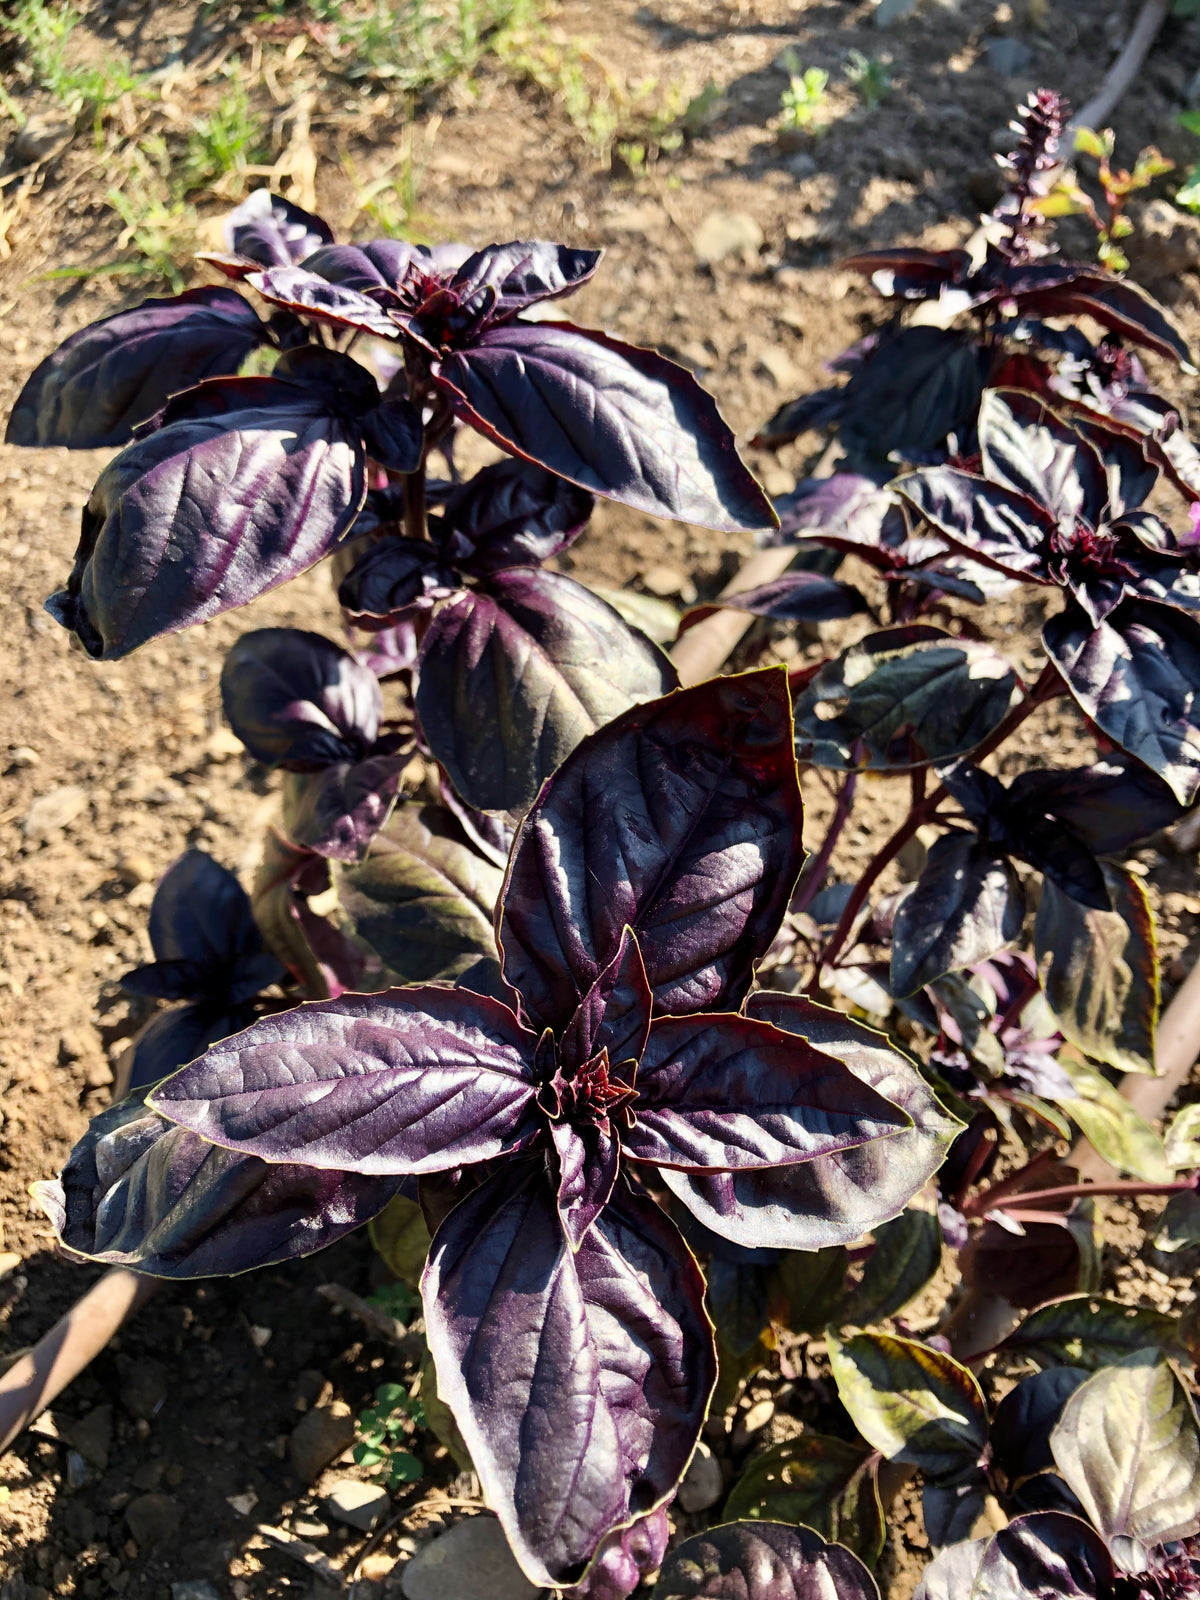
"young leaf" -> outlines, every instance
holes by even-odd
[[[427,1260],[431,1239],[419,1202],[398,1193],[368,1225],[371,1243],[395,1277],[410,1288],[417,1289]]]
[[[629,627],[613,608],[566,575],[515,567],[492,575],[484,588],[464,592],[438,609],[426,630],[417,667],[416,707],[426,739],[463,801],[482,810],[522,810],[533,801],[541,785],[585,737],[636,703],[664,695],[678,682],[668,659],[645,637]]]
[[[1124,1071],[1154,1073],[1154,1043],[1159,1001],[1158,966],[1153,916],[1144,886],[1136,876],[1115,863],[1105,862],[1103,868],[1113,910],[1088,909],[1074,901],[1048,879],[1044,881],[1034,932],[1034,946],[1046,998],[1065,1037],[1088,1056]]]
[[[1057,1366],[1033,1374],[1023,1380],[1001,1400],[995,1411],[991,1431],[992,1465],[994,1473],[1001,1474],[1000,1484],[1024,1510],[1053,1509],[1052,1505],[1025,1502],[1024,1491],[1029,1480],[1037,1479],[1040,1485],[1048,1482],[1048,1472],[1055,1464],[1049,1440],[1066,1400],[1089,1375],[1083,1367]],[[1077,1504],[1066,1500],[1065,1485],[1056,1478],[1063,1495],[1061,1510],[1076,1510]]]
[[[1200,1167],[1200,1103],[1193,1103],[1181,1108],[1175,1116],[1166,1132],[1164,1143],[1167,1163],[1175,1171],[1192,1171]]]
[[[669,1553],[653,1591],[652,1600],[833,1600],[878,1600],[879,1591],[869,1571],[852,1552],[838,1544],[829,1544],[810,1528],[763,1522],[729,1522],[685,1540]]]
[[[441,808],[407,801],[397,807],[363,863],[338,870],[335,881],[340,904],[354,933],[380,955],[389,983],[421,983],[456,979],[481,960],[496,960],[493,914],[504,874],[470,847],[453,818]]]
[[[753,969],[774,936],[802,862],[800,793],[795,765],[786,674],[768,669],[712,681],[619,716],[566,761],[545,786],[518,832],[509,867],[499,932],[505,979],[520,991],[530,1015],[540,1025],[565,1024],[616,950],[626,925],[635,932],[658,1008],[674,1013],[736,1006],[750,985]]]
[[[222,705],[230,726],[254,759],[269,767],[282,766],[294,771],[314,771],[341,761],[355,761],[369,753],[377,738],[383,713],[382,695],[376,675],[345,650],[318,634],[290,628],[267,628],[243,633],[226,655],[221,674]]]
[[[1152,1126],[1095,1067],[1063,1057],[1060,1061],[1070,1078],[1078,1097],[1066,1102],[1066,1108],[1098,1153],[1119,1171],[1128,1172],[1148,1183],[1170,1182],[1173,1170],[1167,1161],[1162,1138]]]
[[[319,1171],[307,1166],[269,1163],[219,1148],[145,1108],[142,1095],[134,1095],[96,1115],[56,1181],[36,1185],[34,1192],[66,1248],[81,1256],[161,1277],[188,1278],[240,1272],[312,1253],[366,1222],[389,1203],[401,1179]]]
[[[1172,1367],[1153,1351],[1142,1351],[1122,1365],[1097,1371],[1068,1398],[1050,1440],[1055,1462],[1104,1540],[1132,1539],[1147,1547],[1190,1537],[1200,1530],[1200,1434],[1191,1400]]]
[[[1114,1591],[1114,1565],[1104,1542],[1080,1517],[1049,1510],[1017,1518],[993,1537],[984,1552],[970,1593],[971,1600],[1027,1600],[1031,1595],[1059,1600],[1108,1600]]]
[[[839,1395],[862,1435],[888,1458],[913,1464],[933,1479],[955,1477],[976,1465],[987,1441],[987,1412],[983,1396],[972,1373],[950,1357],[912,1340],[866,1333],[843,1342],[830,1336],[830,1360]]]
[[[533,1161],[516,1182],[510,1170],[486,1182],[455,1208],[434,1238],[423,1286],[429,1342],[441,1393],[455,1414],[487,1498],[496,1510],[518,1560],[531,1580],[547,1586],[577,1581],[602,1538],[636,1514],[651,1510],[673,1492],[694,1449],[716,1373],[699,1272],[673,1226],[657,1208],[620,1185],[574,1252],[566,1242],[542,1164]]]
[[[286,773],[282,789],[280,829],[294,845],[327,858],[345,862],[361,862],[387,819],[395,802],[408,753],[375,756],[359,762],[340,762],[315,774]]]
[[[729,1521],[747,1520],[806,1525],[826,1539],[846,1546],[870,1567],[875,1565],[883,1548],[885,1528],[872,1451],[865,1447],[806,1429],[799,1437],[782,1442],[754,1457],[727,1498],[722,1514]]]
[[[1120,1362],[1138,1350],[1154,1347],[1170,1353],[1180,1349],[1176,1324],[1171,1318],[1147,1308],[1135,1308],[1095,1296],[1075,1295],[1044,1305],[1032,1313],[1004,1340],[1002,1348],[1007,1352],[1027,1357],[1043,1367],[1074,1366],[1091,1370]]]
[[[948,761],[971,750],[993,731],[1019,696],[1019,681],[1009,666],[990,646],[955,638],[923,625],[891,629],[869,636],[823,667],[796,698],[797,749],[802,759],[838,770],[860,769],[899,770]]]
[[[861,1279],[839,1312],[839,1323],[870,1327],[897,1313],[925,1287],[941,1265],[941,1234],[936,1215],[910,1206],[896,1218],[875,1230],[875,1246],[867,1260]]]
[[[914,888],[901,903],[894,922],[890,982],[893,995],[909,996],[946,973],[968,967],[998,953],[1018,937],[1024,919],[1025,901],[1020,881],[1010,861],[972,833],[955,831],[942,835],[930,849],[926,866]]]

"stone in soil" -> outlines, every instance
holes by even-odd
[[[326,1508],[332,1518],[368,1533],[385,1513],[390,1503],[390,1497],[382,1487],[352,1479],[343,1479],[334,1483],[325,1499]]]
[[[289,1438],[289,1457],[294,1473],[306,1484],[311,1482],[353,1443],[355,1434],[354,1419],[349,1406],[339,1400],[324,1406],[316,1406],[305,1414]]]
[[[87,802],[87,792],[79,785],[67,785],[53,789],[33,802],[26,816],[23,830],[26,839],[32,842],[48,839],[79,817]]]
[[[739,255],[749,263],[759,252],[765,240],[762,229],[754,217],[744,212],[712,211],[703,218],[692,240],[696,258],[703,265],[712,266],[733,255]]]
[[[462,1521],[423,1547],[405,1566],[400,1587],[406,1600],[491,1600],[537,1600],[543,1592],[531,1583],[518,1568],[498,1521],[491,1516],[478,1516]]]
[[[149,1493],[132,1500],[124,1511],[126,1523],[139,1548],[161,1544],[170,1539],[178,1532],[182,1519],[182,1512],[178,1502],[171,1497],[160,1493]]]
[[[721,1499],[724,1493],[724,1482],[720,1464],[706,1444],[700,1441],[678,1491],[678,1503],[685,1512],[695,1513],[709,1509]]]
[[[59,1421],[59,1433],[87,1462],[101,1472],[106,1471],[113,1432],[113,1409],[111,1405],[101,1405],[88,1412],[82,1419],[70,1422]]]
[[[155,1416],[165,1401],[168,1390],[167,1370],[159,1363],[151,1359],[136,1359],[119,1356],[118,1364],[121,1380],[121,1400],[127,1411],[137,1419],[149,1420]]]
[[[173,1582],[170,1586],[171,1600],[221,1600],[220,1593],[210,1581],[201,1579],[182,1582]]]

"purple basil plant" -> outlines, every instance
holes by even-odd
[[[577,1582],[606,1536],[669,1501],[693,1452],[717,1374],[703,1277],[671,1214],[677,1209],[741,1246],[807,1250],[853,1239],[897,1212],[938,1166],[955,1127],[910,1065],[886,1040],[798,997],[750,993],[756,964],[770,946],[802,863],[801,808],[785,672],[774,668],[716,680],[627,711],[582,743],[543,787],[514,841],[495,918],[504,999],[449,985],[415,985],[314,1003],[266,1017],[210,1049],[151,1093],[98,1119],[45,1200],[69,1247],[86,1255],[180,1276],[242,1268],[261,1236],[264,1260],[327,1243],[413,1178],[434,1234],[422,1287],[436,1378],[523,1568],[540,1585]],[[222,1169],[224,1189],[191,1176],[196,1165]]]

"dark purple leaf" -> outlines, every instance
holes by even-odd
[[[452,488],[445,501],[440,538],[447,558],[475,573],[486,573],[510,566],[539,565],[568,547],[583,529],[594,507],[593,497],[579,487],[531,462],[512,458],[487,466],[464,484]]]
[[[468,349],[453,352],[435,365],[435,378],[464,420],[501,446],[592,492],[649,513],[726,531],[774,526],[775,517],[764,494],[737,455],[732,435],[711,400],[687,371],[657,354],[566,323],[510,323],[484,332]]]
[[[921,1494],[922,1516],[926,1533],[932,1546],[941,1547],[969,1537],[971,1530],[985,1511],[989,1484],[983,1471],[977,1468],[968,1471],[962,1480],[949,1483],[925,1482]]]
[[[1099,451],[1034,395],[1011,389],[990,389],[984,394],[979,413],[979,440],[984,473],[988,480],[1045,507],[1055,524],[1070,528],[1081,518],[1096,528],[1105,518],[1109,501],[1107,472]]]
[[[1017,939],[1026,910],[1023,889],[1011,863],[973,833],[954,831],[941,836],[930,849],[926,865],[916,885],[901,904],[894,921],[890,976],[891,991],[898,996],[910,995],[946,973],[960,970],[997,953]]]
[[[473,807],[501,811],[524,808],[582,739],[638,702],[662,695],[678,681],[668,659],[646,637],[630,627],[610,605],[567,576],[526,567],[492,574],[486,589],[464,592],[438,609],[425,631],[417,671],[416,708],[426,740],[460,796]]]
[[[284,780],[280,828],[293,845],[342,862],[361,862],[385,823],[397,797],[401,776],[410,754],[411,749],[396,755],[376,755],[359,762],[342,762],[312,774],[289,773]]]
[[[1060,1512],[1046,1511],[1019,1517],[993,1537],[982,1555],[970,1600],[1108,1600],[1116,1593],[1114,1564],[1103,1541],[1082,1519]]]
[[[128,1088],[135,1089],[155,1084],[201,1055],[211,1046],[239,1031],[255,1020],[256,1010],[252,1004],[229,1005],[218,993],[209,1000],[197,999],[181,1005],[171,1005],[154,1016],[135,1036],[131,1048],[133,1052],[128,1071]],[[268,957],[277,972],[281,970],[272,957]],[[142,968],[143,973],[153,972],[154,968]]]
[[[876,547],[881,541],[885,518],[895,503],[894,497],[869,477],[848,473],[837,473],[828,478],[806,478],[791,493],[774,502],[780,521],[779,531],[768,535],[769,545],[784,545],[803,540],[828,540],[839,548]]]
[[[379,292],[396,290],[410,274],[449,278],[472,254],[469,246],[454,244],[425,246],[394,239],[380,239],[357,245],[332,245],[321,248],[304,261],[305,268],[330,282],[377,295],[382,304],[399,304],[395,294]]]
[[[440,808],[404,800],[395,810],[364,863],[338,872],[337,887],[340,906],[355,934],[379,954],[390,983],[448,981],[458,978],[482,959],[497,959],[492,919],[502,882],[502,870],[472,849],[452,816]]]
[[[1066,1400],[1088,1375],[1085,1368],[1064,1366],[1050,1368],[1025,1378],[1001,1400],[995,1412],[990,1433],[993,1471],[1002,1475],[999,1486],[1024,1509],[1042,1509],[1025,1503],[1023,1491],[1028,1481],[1053,1469],[1054,1461],[1049,1439]],[[1063,1497],[1070,1495],[1064,1480],[1057,1479]],[[1063,1498],[1059,1510],[1077,1510]]]
[[[796,570],[755,588],[740,591],[712,604],[696,607],[684,619],[681,631],[722,609],[734,609],[780,621],[819,622],[843,618],[866,611],[868,607],[863,595],[853,586],[812,571]]]
[[[245,299],[223,286],[191,289],[176,297],[149,301],[91,324],[70,337],[36,368],[19,395],[8,422],[6,442],[13,445],[89,448],[123,445],[132,437],[132,428],[153,416],[172,394],[216,375],[235,374],[250,352],[267,340],[266,327]]]
[[[988,357],[972,334],[926,326],[912,326],[889,330],[853,373],[847,387],[837,436],[852,460],[882,464],[891,459],[914,460],[944,448],[949,434],[960,438],[973,427],[980,400]]]
[[[301,1151],[307,1164],[346,1171],[405,1175],[448,1170],[526,1148],[538,1134],[532,1061],[535,1041],[503,1004],[466,991],[414,985],[369,996],[349,995],[264,1019],[177,1074],[156,1092],[155,1109],[219,1144],[279,1162]]]
[[[371,459],[389,471],[408,474],[417,470],[422,458],[423,428],[420,413],[408,401],[384,399],[369,411],[362,418],[364,447]]]
[[[626,929],[613,958],[581,1000],[578,1008],[561,1035],[560,1054],[564,1070],[575,1071],[605,1049],[613,1069],[642,1058],[649,1033],[653,1000],[636,938]]]
[[[399,331],[395,323],[375,299],[355,289],[328,281],[307,267],[286,265],[248,274],[245,281],[268,302],[296,315],[372,334],[382,338],[395,338]]]
[[[911,1118],[856,1077],[836,1056],[817,1050],[801,1038],[765,1022],[730,1014],[709,1013],[692,1017],[665,1017],[654,1021],[638,1068],[636,1118],[621,1140],[628,1157],[685,1171],[726,1171],[782,1167],[847,1150],[913,1127]]]
[[[810,1528],[774,1522],[745,1521],[724,1524],[681,1542],[668,1556],[653,1592],[653,1600],[878,1600],[879,1590],[867,1567],[841,1544],[829,1544]]]
[[[410,612],[385,629],[357,634],[352,640],[357,658],[381,680],[414,670],[420,642],[413,614]],[[347,631],[351,632],[351,624],[347,618]]]
[[[617,1530],[602,1544],[581,1585],[568,1596],[566,1600],[624,1600],[636,1590],[643,1576],[655,1572],[661,1566],[670,1536],[670,1525],[665,1508],[660,1509],[634,1522],[629,1528]]]
[[[988,1538],[958,1542],[938,1553],[922,1572],[913,1595],[913,1600],[966,1600],[974,1595],[974,1584],[982,1557],[988,1545]]]
[[[1027,495],[978,475],[947,466],[933,466],[897,478],[892,487],[915,512],[973,558],[990,564],[1003,573],[1031,582],[1050,582],[1042,550],[1055,524],[1048,511]]]
[[[338,602],[353,619],[395,619],[416,603],[430,604],[435,600],[456,594],[462,587],[455,574],[439,557],[435,546],[425,540],[387,536],[362,542],[366,546],[338,585]]]
[[[383,709],[382,696],[376,676],[346,651],[319,634],[290,628],[268,628],[243,633],[227,654],[221,673],[222,706],[231,727],[254,759],[269,767],[282,766],[296,772],[315,771],[333,764],[362,759],[377,740]]]
[[[547,783],[524,821],[514,845],[499,931],[505,975],[538,1025],[564,1025],[616,952],[626,925],[635,932],[658,1008],[675,1013],[738,1005],[779,925],[802,861],[800,792],[792,750],[790,709],[785,673],[770,669],[712,681],[627,712],[585,742]]]
[[[978,745],[995,729],[1017,699],[1020,688],[1017,676],[992,646],[952,636],[930,627],[915,624],[869,635],[823,667],[798,693],[795,705],[797,748],[802,759],[839,770],[872,768],[890,770],[946,762]]]
[[[565,1122],[555,1122],[550,1130],[558,1162],[557,1208],[563,1229],[572,1249],[577,1250],[584,1236],[611,1197],[619,1175],[620,1147],[612,1132],[598,1126],[575,1127]]]
[[[1032,805],[1062,820],[1097,855],[1120,854],[1139,841],[1179,820],[1185,811],[1164,782],[1139,764],[1108,761],[1089,767],[1061,771],[1035,770],[1019,773],[1009,788],[1014,807]]]
[[[1163,778],[1182,805],[1189,804],[1200,788],[1200,712],[1195,704],[1200,683],[1200,623],[1173,608],[1129,600],[1096,629],[1078,606],[1070,606],[1047,622],[1042,632],[1046,649],[1083,710],[1111,740]]]
[[[384,986],[380,959],[327,918],[312,909],[308,897],[326,894],[331,885],[328,860],[292,846],[273,828],[268,828],[263,843],[263,856],[254,881],[252,902],[255,918],[265,941],[291,973],[305,1000],[320,1000],[335,997],[349,989],[365,992]]]
[[[938,251],[924,249],[902,248],[860,253],[842,261],[843,270],[858,272],[868,276],[879,293],[886,298],[924,299],[937,298],[950,287],[966,283],[974,267],[969,251],[960,249]]]
[[[495,317],[511,317],[534,303],[562,298],[575,292],[592,277],[601,258],[602,251],[572,248],[544,240],[529,240],[488,246],[467,258],[450,281],[450,286],[466,300],[486,286],[496,290]]]
[[[297,263],[334,239],[332,232],[322,219],[264,188],[255,191],[223,220],[226,247],[234,256],[270,267]]]
[[[119,660],[148,640],[189,627],[251,600],[304,571],[328,553],[352,523],[365,495],[364,458],[357,428],[313,401],[307,409],[258,409],[172,423],[127,447],[104,471],[91,494],[69,583],[46,604],[57,620],[77,633],[91,657]]]
[[[818,390],[787,403],[774,413],[770,419],[755,435],[751,442],[755,449],[774,449],[793,440],[806,431],[831,428],[840,421],[846,406],[846,389],[839,387],[829,387]]]
[[[1021,310],[1027,314],[1059,317],[1087,316],[1136,345],[1154,350],[1168,359],[1191,363],[1193,358],[1185,339],[1158,304],[1132,282],[1094,270],[1078,275],[1069,287],[1042,294],[1033,293],[1021,296]]]
[[[834,1011],[796,997],[760,990],[747,1001],[748,1014],[799,1035],[820,1051],[837,1056],[863,1082],[912,1118],[913,1127],[843,1152],[767,1172],[687,1174],[661,1168],[661,1178],[712,1231],[745,1244],[812,1250],[859,1240],[867,1232],[898,1214],[941,1164],[960,1125],[947,1116],[913,1065],[882,1036]]]
[[[447,781],[444,773],[439,770],[438,785],[440,802],[456,817],[472,845],[489,861],[503,870],[507,865],[516,828],[503,816],[473,808],[465,804]]]
[[[452,1212],[434,1238],[423,1284],[427,1332],[441,1397],[449,1404],[464,1437],[488,1502],[498,1513],[516,1557],[532,1580],[545,1586],[577,1581],[603,1537],[635,1515],[651,1511],[672,1494],[693,1451],[715,1379],[715,1360],[700,1274],[673,1225],[656,1207],[620,1184],[574,1253],[566,1241],[542,1164],[530,1163],[518,1179],[510,1170],[486,1182]]]
[[[217,1147],[148,1110],[135,1095],[95,1116],[56,1181],[38,1185],[35,1192],[66,1248],[91,1259],[170,1279],[232,1274],[310,1254],[367,1222],[383,1209],[401,1184],[399,1179],[320,1171],[292,1164],[272,1164]]]
[[[714,1256],[706,1265],[707,1305],[717,1333],[719,1361],[723,1350],[743,1359],[759,1346],[759,1341],[770,1322],[770,1282],[767,1270],[758,1264],[733,1262]]]

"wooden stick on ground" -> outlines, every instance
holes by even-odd
[[[1069,150],[1074,131],[1084,127],[1095,130],[1104,127],[1118,103],[1136,78],[1148,52],[1170,11],[1172,0],[1146,0],[1121,53],[1113,64],[1096,94],[1078,111],[1069,124],[1064,148]]]

